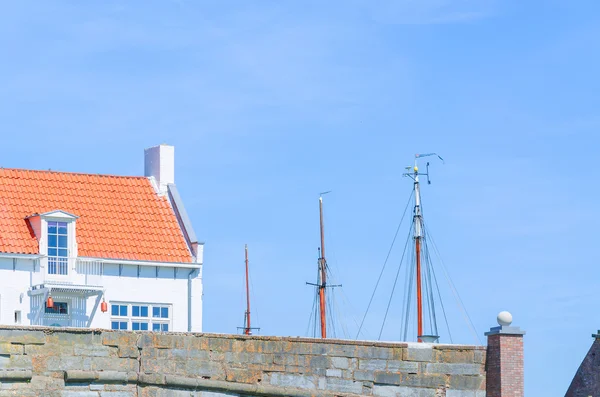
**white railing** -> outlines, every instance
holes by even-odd
[[[89,275],[102,276],[104,272],[104,266],[103,262],[99,261],[94,261],[77,259],[76,264],[76,271],[78,274]]]
[[[65,257],[48,257],[48,274],[56,275],[68,275],[68,270],[69,258]]]

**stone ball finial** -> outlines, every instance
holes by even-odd
[[[511,313],[507,311],[503,311],[499,313],[497,317],[497,321],[500,326],[510,326],[512,322],[513,318]]]

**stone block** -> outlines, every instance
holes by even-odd
[[[100,397],[137,397],[137,392],[125,391],[101,391],[100,393]]]
[[[482,371],[482,366],[479,364],[467,364],[433,363],[428,363],[426,366],[426,372],[432,374],[462,375],[480,375]]]
[[[61,392],[61,397],[99,397],[99,393],[95,391],[79,391],[69,390],[65,390]]]
[[[32,371],[28,369],[14,369],[10,370],[0,370],[0,381],[4,382],[9,381],[26,381],[31,379],[33,375]]]
[[[417,362],[402,361],[396,360],[392,360],[387,362],[387,371],[390,372],[413,373],[418,373],[419,367],[419,363]]]
[[[481,389],[484,385],[485,381],[485,377],[482,375],[471,375],[473,376],[465,375],[455,375],[450,378],[450,387],[453,389],[465,389],[476,390]]]
[[[399,385],[401,384],[401,376],[399,373],[387,372],[378,371],[376,372],[375,373],[375,382],[376,384]]]
[[[212,379],[225,379],[225,371],[221,365],[217,363],[208,361],[198,360],[189,360],[185,363],[185,367],[178,368],[178,371],[180,371],[191,376],[195,376],[208,377]]]
[[[486,351],[484,350],[478,350],[474,351],[474,363],[483,364],[485,364],[486,356]]]
[[[433,351],[432,347],[427,345],[411,344],[407,348],[403,349],[403,360],[406,361],[431,362],[433,359]]]
[[[331,390],[336,392],[347,393],[362,394],[363,383],[361,382],[350,380],[338,378],[326,378],[326,389]]]
[[[19,369],[32,370],[32,359],[30,356],[22,355],[0,355],[0,370],[15,370]]]
[[[359,362],[358,368],[361,370],[382,371],[386,370],[387,366],[387,362],[386,360],[378,359],[360,359]]]
[[[123,358],[138,358],[139,356],[139,350],[136,345],[132,346],[127,346],[121,345],[120,347],[119,345],[117,352],[117,356]]]
[[[7,342],[1,342],[0,345],[0,355],[19,355],[24,353],[24,345],[18,344],[14,344]]]
[[[101,371],[109,371],[132,372],[137,372],[139,369],[139,365],[138,360],[131,358],[105,357],[91,357],[91,369]]]
[[[317,370],[318,369],[326,369],[330,367],[330,361],[329,357],[325,356],[311,356],[309,360],[309,368],[313,371]]]
[[[354,379],[358,381],[374,381],[375,377],[375,375],[374,371],[366,370],[355,370],[354,373]]]
[[[445,386],[446,382],[446,376],[438,374],[403,374],[402,376],[401,385],[406,386],[416,387],[433,388],[437,388],[441,386]]]
[[[474,349],[453,349],[435,348],[434,351],[434,361],[438,362],[449,363],[474,363]]]
[[[355,357],[362,359],[378,359],[387,360],[392,358],[393,352],[391,348],[376,347],[368,346],[356,346],[356,352]]]
[[[274,354],[273,357],[273,362],[274,364],[285,365],[290,365],[297,366],[298,364],[298,357],[297,355],[285,354]]]
[[[0,332],[0,342],[16,344],[46,344],[46,337],[43,331],[38,331],[12,330],[2,329]]]
[[[76,356],[106,357],[112,355],[116,355],[116,350],[112,347],[101,345],[74,345],[73,348],[73,354]]]
[[[342,376],[342,371],[341,369],[328,368],[326,371],[325,375],[328,377],[334,377],[341,378]]]
[[[334,368],[341,369],[348,369],[350,365],[350,362],[348,358],[344,357],[331,357],[330,360],[331,360],[331,364]]]
[[[328,354],[330,355],[349,358],[352,357],[356,357],[356,351],[357,345],[337,344],[338,343],[329,345],[329,349]]]
[[[64,389],[65,385],[64,379],[44,376],[32,376],[29,384],[32,389],[48,391],[51,390],[60,390]]]
[[[435,389],[428,389],[409,387],[403,386],[381,385],[373,385],[373,395],[381,397],[394,397],[398,396],[407,397],[436,397],[436,393]]]
[[[101,334],[102,340],[102,345],[115,346],[135,346],[138,340],[139,335],[134,333],[126,332],[114,331],[116,332],[104,332]]]
[[[485,397],[486,394],[485,391],[475,390],[447,390],[446,393],[446,397]]]
[[[271,385],[283,387],[291,387],[303,389],[309,389],[311,390],[316,389],[316,380],[313,376],[278,373],[272,373],[270,381]]]

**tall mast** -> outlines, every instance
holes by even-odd
[[[250,303],[249,280],[249,272],[248,251],[248,247],[246,243],[245,248],[245,262],[246,284],[246,288],[247,308],[245,318],[245,323],[244,334],[251,335],[251,328],[250,307]]]
[[[414,219],[414,234],[416,263],[416,278],[417,308],[418,332],[417,336],[419,342],[422,342],[421,336],[423,335],[423,318],[422,295],[421,268],[421,241],[423,236],[422,227],[422,223],[420,190],[418,168],[416,158],[413,170],[414,172],[414,186],[415,196]]]
[[[321,242],[319,264],[319,268],[320,280],[318,288],[319,288],[320,319],[321,327],[321,337],[326,339],[326,298],[325,294],[326,284],[326,271],[327,263],[325,257],[324,232],[323,209],[323,204],[322,195],[319,198],[320,226],[320,238]]]

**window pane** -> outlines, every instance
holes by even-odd
[[[58,239],[58,247],[63,248],[67,248],[67,236],[59,236]]]
[[[48,237],[48,247],[56,247],[57,245],[57,236],[52,234],[49,234]]]
[[[152,330],[155,331],[160,331],[160,324],[154,323],[152,325]]]
[[[119,328],[119,323],[117,321],[113,321],[112,323],[111,321],[111,329],[116,330],[120,329]]]
[[[132,316],[137,317],[139,317],[140,313],[140,307],[138,306],[132,306]]]
[[[127,306],[125,305],[121,305],[119,315],[122,316],[127,316],[128,314]]]
[[[168,331],[169,327],[168,328],[168,324],[162,324],[162,331],[166,331],[164,332]]]
[[[162,309],[161,307],[161,317],[163,318],[167,318],[169,317],[168,312],[169,311],[167,307],[163,307]]]
[[[158,307],[153,307],[153,317],[160,317],[160,308]]]
[[[111,315],[115,316],[119,315],[119,307],[120,306],[112,304],[114,305],[111,305]]]
[[[56,222],[48,222],[48,233],[52,233],[56,234],[57,230],[57,227]]]
[[[55,256],[53,257],[57,256],[57,249],[55,248],[49,248],[48,251],[48,256]]]
[[[141,316],[144,317],[148,317],[148,307],[146,306],[141,306]]]
[[[132,330],[139,330],[140,328],[140,323],[136,322],[132,322]]]
[[[127,322],[120,322],[120,329],[123,330],[127,330]]]
[[[69,256],[67,254],[67,249],[58,249],[58,256],[61,257],[65,257]]]
[[[67,234],[67,223],[63,222],[57,222],[58,228],[58,234]]]
[[[148,329],[148,323],[141,323],[141,330],[143,330],[147,331]]]

